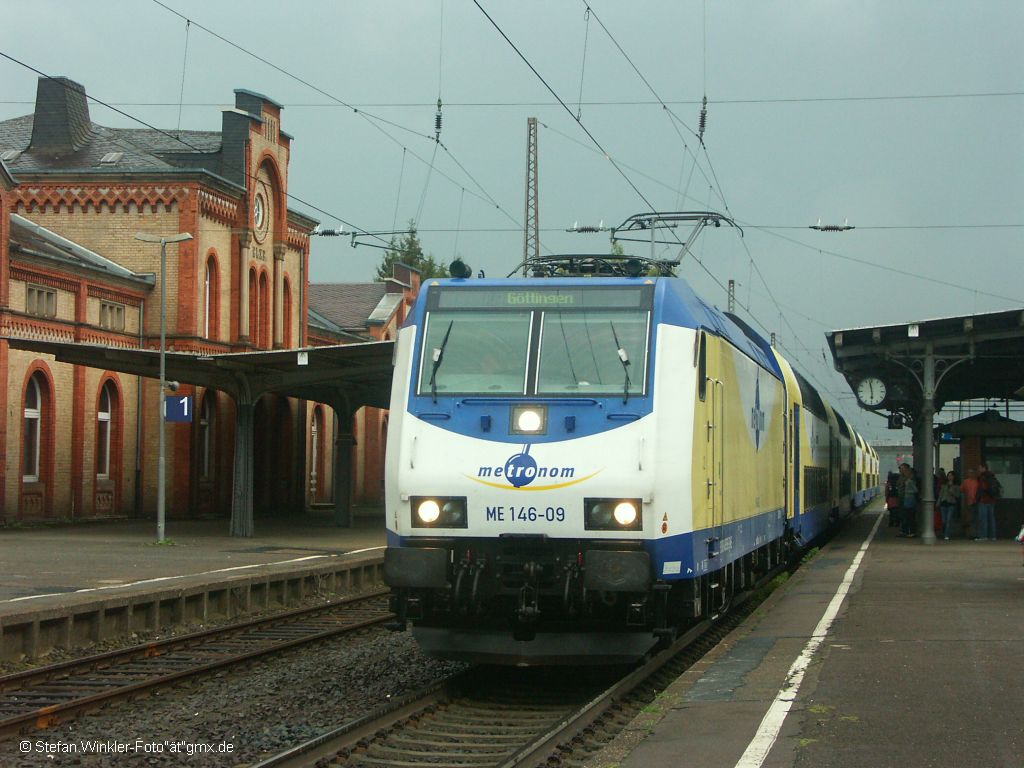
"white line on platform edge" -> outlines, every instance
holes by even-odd
[[[784,687],[780,690],[761,722],[756,734],[736,764],[736,768],[760,768],[774,745],[800,688],[806,671],[814,655],[824,640],[848,593],[865,554],[875,536],[884,515],[879,514],[875,524],[853,560],[837,590],[803,650],[789,669]]]
[[[123,588],[174,580],[267,566],[285,565],[317,559],[321,559],[336,556],[334,555],[311,555],[287,560],[230,567],[197,573],[160,577],[132,582],[106,585],[100,587],[84,588],[67,592],[51,593],[24,596],[0,601],[0,603],[10,603],[47,597]],[[347,552],[346,554],[355,554],[356,552]],[[369,551],[370,550],[358,550],[357,552]]]
[[[385,546],[375,546],[362,549],[354,550],[344,553],[348,555],[360,554],[385,549]]]

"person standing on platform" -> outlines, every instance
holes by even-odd
[[[1000,485],[995,475],[988,468],[983,462],[978,469],[977,523],[975,531],[975,541],[989,540],[996,541],[996,529],[994,512],[996,499],[1000,494]]]
[[[978,486],[977,473],[975,469],[968,469],[967,474],[961,485],[962,513],[962,530],[965,538],[972,538],[975,531],[977,512],[977,496]]]
[[[959,505],[961,493],[960,485],[955,473],[951,471],[946,474],[944,484],[940,487],[937,499],[940,510],[942,530],[944,540],[950,540],[953,526]]]
[[[911,538],[916,535],[916,525],[918,489],[918,485],[912,469],[909,464],[903,463],[900,467],[901,478],[899,482],[901,515],[901,528],[900,537]]]
[[[944,530],[942,519],[940,506],[938,502],[940,491],[946,481],[947,474],[945,469],[940,467],[936,471],[933,480],[933,527],[936,534],[938,534]]]
[[[901,518],[899,491],[898,487],[899,483],[900,475],[895,472],[889,472],[885,486],[885,503],[888,514],[888,527],[899,527]]]

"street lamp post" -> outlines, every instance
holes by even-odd
[[[158,488],[157,503],[157,542],[165,540],[165,435],[164,394],[167,385],[166,378],[166,247],[168,243],[177,243],[192,240],[193,236],[189,233],[179,233],[168,237],[141,232],[135,235],[136,239],[144,242],[159,243],[161,248],[160,263],[160,320],[159,377],[160,385],[159,408]]]

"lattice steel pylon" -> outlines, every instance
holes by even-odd
[[[524,229],[523,274],[527,274],[526,264],[532,259],[539,257],[540,244],[539,239],[538,159],[538,150],[537,117],[528,117],[528,128],[525,205]]]

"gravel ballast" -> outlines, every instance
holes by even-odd
[[[0,742],[0,766],[66,765],[71,766],[170,766],[177,765],[228,766],[245,765],[306,740],[385,704],[389,697],[403,695],[463,669],[463,665],[432,660],[420,654],[410,633],[394,633],[372,628],[340,639],[308,646],[200,680],[158,690],[152,696],[118,704],[66,724]]]

